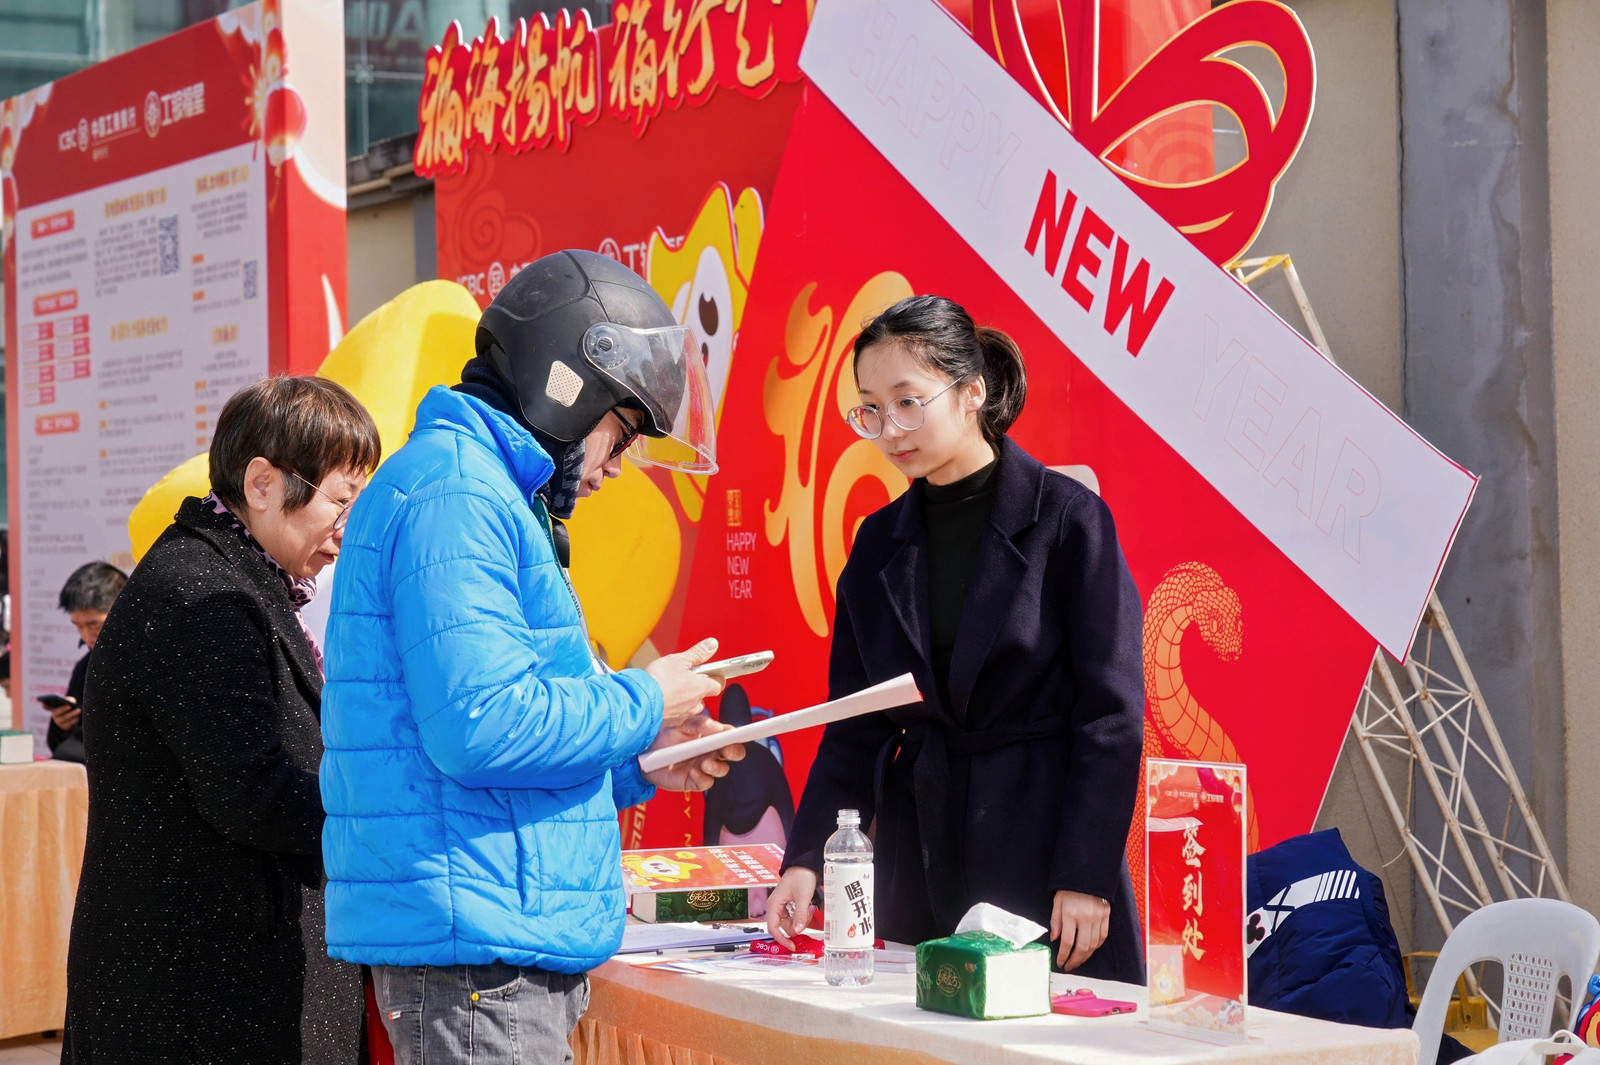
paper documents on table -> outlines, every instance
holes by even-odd
[[[629,921],[625,928],[619,954],[644,953],[655,951],[716,946],[722,944],[750,942],[768,936],[762,922],[748,922],[718,928],[698,923],[653,924]]]
[[[910,672],[837,700],[789,713],[775,716],[727,731],[647,752],[638,759],[642,772],[650,772],[713,752],[729,745],[757,740],[799,729],[828,723],[921,701],[922,697]]]
[[[701,975],[733,971],[759,971],[791,968],[806,965],[816,965],[820,962],[814,957],[802,955],[777,956],[761,954],[745,951],[728,954],[717,954],[692,958],[673,956],[638,964],[642,968]]]

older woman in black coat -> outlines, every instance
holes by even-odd
[[[862,398],[850,421],[914,481],[905,495],[864,520],[838,583],[829,686],[833,698],[911,671],[924,702],[828,725],[796,813],[783,878],[768,903],[768,926],[782,939],[807,925],[826,838],[844,807],[875,819],[877,934],[911,944],[950,933],[972,903],[991,903],[1049,926],[1058,964],[1089,976],[1143,982],[1143,949],[1125,854],[1143,739],[1141,605],[1105,504],[1083,485],[1048,470],[1004,435],[1022,409],[1026,387],[1022,356],[1008,336],[974,324],[962,307],[935,296],[905,299],[867,325],[856,344],[856,375]]]
[[[70,941],[64,1061],[124,1065],[151,1062],[352,1063],[363,1061],[364,1001],[359,968],[329,959],[324,946],[319,769],[321,656],[297,613],[315,591],[314,575],[338,555],[346,512],[379,459],[378,435],[370,416],[347,391],[324,379],[279,377],[252,384],[229,401],[219,419],[210,454],[212,495],[187,499],[170,527],[142,559],[103,625],[86,684],[85,746],[90,795],[87,845]]]

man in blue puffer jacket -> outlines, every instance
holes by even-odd
[[[700,473],[715,472],[711,400],[697,341],[633,271],[591,252],[563,252],[538,260],[513,277],[485,312],[461,385],[426,394],[411,439],[376,474],[349,519],[328,625],[322,774],[328,949],[332,957],[372,965],[377,1000],[400,1062],[570,1061],[566,1040],[587,1005],[586,972],[616,952],[625,920],[617,810],[648,799],[655,786],[701,791],[743,754],[743,745],[645,777],[635,761],[645,750],[723,729],[701,713],[720,685],[690,671],[711,656],[716,641],[616,674],[597,666],[565,568],[563,516],[620,470],[621,455]]]

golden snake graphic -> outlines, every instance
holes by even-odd
[[[1170,757],[1212,762],[1241,763],[1238,750],[1221,725],[1202,707],[1186,683],[1181,664],[1181,644],[1186,633],[1192,626],[1223,661],[1237,660],[1243,649],[1242,606],[1238,594],[1209,566],[1199,562],[1185,562],[1169,570],[1149,596],[1143,622],[1143,650],[1146,696],[1146,730],[1139,780],[1145,781],[1144,759]],[[1144,904],[1144,874],[1145,796],[1142,786],[1128,844],[1128,856],[1141,916]],[[1248,801],[1248,850],[1257,849],[1258,834],[1254,797]]]

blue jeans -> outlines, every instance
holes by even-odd
[[[376,1002],[394,1048],[396,1065],[565,1065],[574,1061],[568,1039],[589,1005],[589,983],[586,975],[566,975],[498,962],[485,965],[434,967],[372,966]]]

